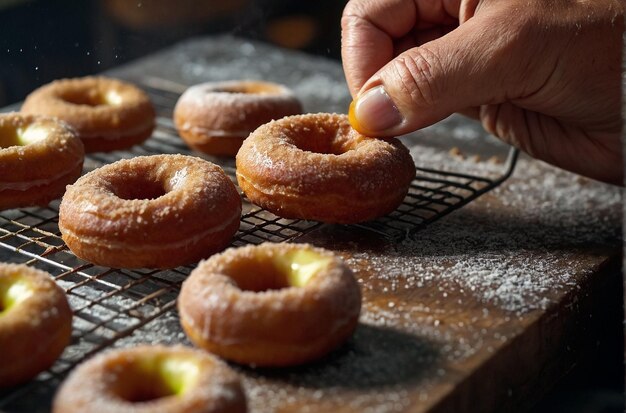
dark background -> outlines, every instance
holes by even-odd
[[[223,0],[203,1],[181,0],[62,0],[54,1],[0,0],[0,106],[20,101],[33,89],[54,79],[97,73],[193,36],[206,34],[231,33],[237,36],[264,41],[336,59],[340,58],[340,18],[345,2],[340,0],[299,1],[277,0]]]

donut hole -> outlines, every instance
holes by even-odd
[[[120,180],[119,182],[113,182],[113,191],[116,196],[124,200],[151,200],[159,198],[169,192],[170,188],[165,183],[146,172],[147,173],[136,172],[138,173],[130,177],[126,174],[119,176]]]
[[[28,145],[45,139],[49,136],[52,132],[49,126],[45,122],[38,123],[34,123],[23,128],[18,128],[16,131],[17,145],[22,146]]]
[[[284,254],[276,255],[266,255],[259,252],[255,256],[242,259],[232,263],[231,267],[226,270],[225,274],[235,281],[239,288],[246,291],[259,292],[295,287],[303,287],[317,274],[327,268],[331,261],[328,257],[319,254],[311,250],[293,250]]]
[[[26,281],[13,278],[2,278],[0,281],[0,314],[7,312],[21,302],[25,300],[33,294],[32,289]]]
[[[2,125],[4,126],[0,126],[0,148],[6,148],[14,146],[21,146],[18,129],[12,126],[6,126]]]
[[[103,92],[94,89],[87,92],[83,91],[71,91],[69,90],[59,95],[62,100],[68,103],[76,105],[83,105],[92,107],[103,106],[116,106],[122,104],[122,98],[120,94],[114,90]]]
[[[32,143],[46,139],[51,133],[50,129],[44,125],[33,124],[23,129],[18,130],[18,139],[21,145],[27,145]]]
[[[0,127],[0,148],[5,148],[13,146],[24,146],[47,138],[50,134],[50,129],[43,124],[39,124],[35,123],[24,127]]]
[[[314,153],[332,155],[341,155],[355,149],[354,139],[349,137],[350,131],[345,128],[338,127],[332,125],[317,125],[314,127],[305,127],[297,126],[286,132],[288,136],[296,147],[301,150]]]
[[[197,361],[192,358],[188,358],[165,356],[146,356],[135,359],[130,359],[119,365],[115,366],[112,392],[121,399],[133,403],[147,402],[167,397],[184,395],[194,384],[199,376],[199,367]]]
[[[137,185],[131,184],[120,187],[115,191],[116,196],[125,200],[151,200],[156,199],[166,194],[167,191],[163,184],[159,182],[145,181]]]
[[[327,257],[308,249],[293,250],[285,254],[274,257],[274,264],[285,276],[289,285],[296,287],[304,287],[313,277],[327,268],[331,262],[331,258]]]

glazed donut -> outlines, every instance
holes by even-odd
[[[121,160],[88,173],[68,188],[61,202],[59,214],[59,226],[64,240],[71,251],[81,258],[99,265],[120,268],[170,268],[195,262],[225,247],[238,228],[242,205],[240,197],[233,183],[219,166],[195,157],[179,155],[153,155]]]
[[[170,347],[160,346],[141,346],[130,349],[119,349],[106,352],[87,361],[76,368],[63,383],[56,394],[53,404],[52,413],[111,413],[244,413],[246,409],[246,400],[240,381],[233,371],[223,363],[206,353],[181,346]]]
[[[61,197],[67,184],[74,182],[81,174],[84,157],[84,148],[80,140],[68,126],[54,119],[16,113],[0,114],[0,210],[37,205],[46,206],[51,200]]]
[[[197,150],[211,155],[234,156],[245,138],[259,126],[272,120],[303,112],[301,105],[291,90],[279,84],[255,81],[228,81],[205,83],[193,86],[186,90],[179,99],[174,109],[174,121],[179,133],[189,146]]]
[[[249,365],[274,367],[301,364],[320,358],[345,341],[352,333],[357,325],[361,303],[360,289],[349,268],[331,252],[304,244],[279,244],[265,243],[260,245],[232,248],[203,262],[194,270],[183,284],[178,302],[181,325],[193,343],[226,359]]]
[[[56,284],[48,273],[23,265],[0,263],[0,387],[11,386],[25,382],[52,365],[70,341],[72,329],[72,313],[64,291]]]
[[[295,218],[345,224],[367,221],[384,215],[394,210],[402,202],[415,175],[415,166],[407,148],[396,139],[383,140],[363,136],[350,127],[346,115],[332,114],[307,114],[283,118],[261,126],[246,139],[236,157],[236,172],[239,185],[249,200],[283,218]]]
[[[101,152],[127,148],[144,141],[151,136],[155,123],[155,111],[147,95],[135,86],[115,79],[100,77],[85,77],[79,78],[58,80],[37,89],[28,95],[21,109],[22,113],[38,114],[56,117],[65,121],[75,129],[85,145],[86,152]]]

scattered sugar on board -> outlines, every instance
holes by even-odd
[[[435,363],[439,357],[436,343],[407,334],[362,323],[357,329],[354,337],[343,347],[319,362],[306,366],[297,367],[280,371],[244,369],[244,379],[248,393],[252,411],[270,412],[288,410],[304,412],[327,411],[392,412],[404,411],[410,404],[407,387],[419,384],[421,390],[426,394],[433,384],[429,377],[437,375],[433,373]],[[350,409],[345,410],[347,403]]]
[[[480,204],[471,203],[398,244],[380,253],[355,253],[349,261],[367,266],[367,272],[378,274],[378,284],[364,284],[364,288],[387,288],[390,292],[415,288],[434,283],[440,288],[442,302],[453,292],[462,290],[484,302],[518,314],[549,306],[554,292],[577,284],[583,270],[571,264],[582,248],[611,248],[619,245],[621,192],[618,188],[591,182],[585,179],[524,157],[519,160],[516,174],[509,182],[482,198]],[[413,151],[435,163],[437,155],[419,146]],[[394,311],[396,319],[403,314],[399,311]]]

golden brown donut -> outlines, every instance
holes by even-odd
[[[245,141],[236,157],[237,178],[239,185],[250,201],[282,217],[315,220],[331,223],[355,223],[371,220],[391,212],[402,202],[415,175],[415,166],[407,148],[396,139],[383,140],[363,136],[351,128],[346,115],[321,113],[287,117],[261,126]]]
[[[255,366],[286,366],[304,363],[320,358],[346,340],[352,333],[357,325],[361,304],[360,289],[349,268],[331,252],[304,244],[265,244],[229,249],[200,263],[183,284],[178,303],[181,323],[190,340],[197,345],[226,359]]]
[[[88,173],[68,188],[61,202],[59,214],[59,226],[64,240],[72,252],[81,258],[99,265],[121,268],[170,268],[195,262],[224,248],[238,228],[242,205],[240,197],[234,185],[219,166],[195,157],[179,155],[154,155],[121,160]]]
[[[0,263],[0,387],[16,385],[26,381],[52,365],[70,341],[72,328],[72,313],[64,291],[56,284],[48,273],[23,265]]]
[[[38,114],[56,117],[65,121],[75,129],[85,145],[86,153],[94,152],[111,151],[130,147],[140,143],[150,137],[155,125],[155,111],[146,93],[133,85],[119,80],[103,77],[84,77],[58,80],[37,89],[28,95],[21,109],[22,113]]]
[[[45,206],[52,200],[60,197],[65,190],[66,185],[73,182],[80,176],[84,158],[84,150],[83,145],[74,132],[65,124],[54,119],[16,113],[0,114],[0,210],[37,205]]]
[[[53,413],[231,413],[246,413],[246,400],[240,381],[234,372],[222,362],[203,352],[181,346],[170,347],[160,346],[139,346],[134,348],[108,351],[91,359],[77,367],[62,384],[55,397],[53,404]]]
[[[245,138],[259,126],[272,120],[300,113],[302,108],[300,103],[291,90],[279,84],[256,81],[228,81],[226,82],[211,82],[192,86],[183,93],[176,104],[174,112],[174,121],[179,133],[189,146],[201,152],[213,155],[235,156]]]

